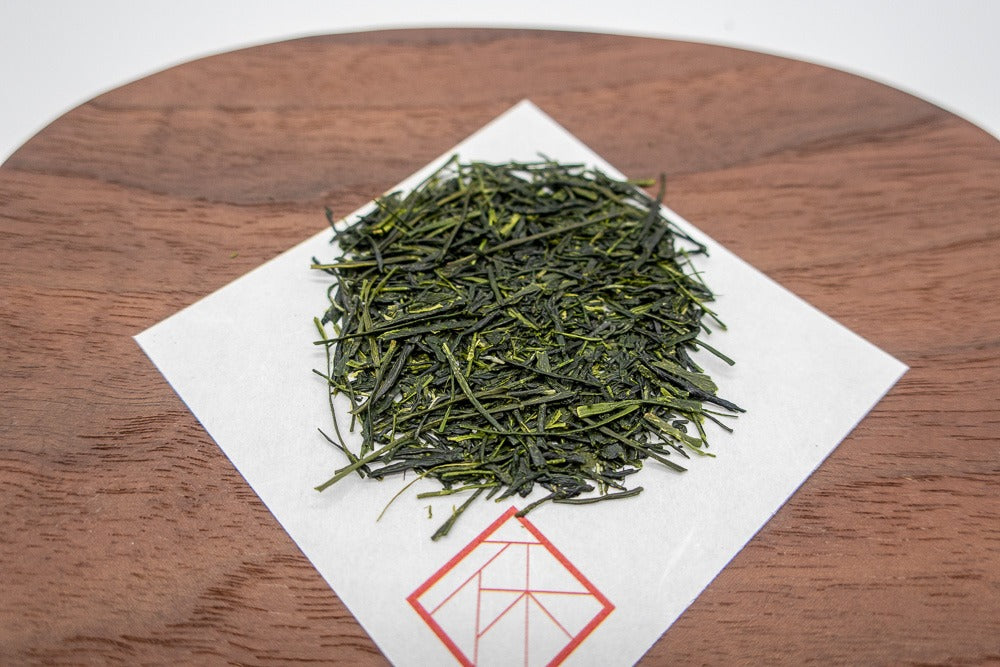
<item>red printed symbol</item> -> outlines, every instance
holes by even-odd
[[[462,665],[516,664],[531,665],[556,665],[563,661],[615,608],[527,519],[515,516],[517,509],[512,507],[408,597],[409,602]]]

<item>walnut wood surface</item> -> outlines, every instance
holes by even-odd
[[[986,133],[930,104],[870,81],[800,62],[731,49],[650,39],[531,31],[435,30],[378,32],[313,38],[254,48],[186,63],[102,95],[53,122],[0,167],[0,663],[383,662],[383,657],[130,337],[323,228],[323,206],[345,214],[385,190],[524,97],[532,100],[609,161],[634,177],[668,173],[668,204],[765,273],[913,368],[649,652],[646,663],[977,663],[1000,660],[1000,508],[998,451],[1000,348],[1000,144]]]

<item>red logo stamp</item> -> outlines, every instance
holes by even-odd
[[[538,529],[525,518],[515,516],[518,509],[511,507],[406,599],[462,665],[496,664],[558,665],[615,609],[611,602],[573,566]]]

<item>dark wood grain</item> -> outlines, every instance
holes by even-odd
[[[522,98],[532,100],[609,161],[634,177],[667,172],[669,205],[774,279],[911,366],[911,370],[650,651],[647,663],[981,663],[1000,660],[1000,389],[1000,144],[984,132],[928,103],[861,78],[794,61],[726,48],[638,38],[530,31],[432,30],[376,32],[313,38],[254,48],[187,63],[102,95],[59,118],[0,166],[0,663],[382,663],[377,649],[130,338],[322,228],[324,205],[345,214],[394,184]]]

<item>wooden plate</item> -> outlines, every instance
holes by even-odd
[[[1000,495],[997,491],[1000,357],[1000,143],[940,108],[867,80],[809,64],[727,48],[632,37],[508,30],[404,30],[318,37],[254,48],[186,63],[102,95],[53,122],[0,166],[0,435],[0,663],[380,662],[381,654],[130,338],[324,227],[323,206],[345,214],[391,186],[519,100],[527,97],[631,177],[668,175],[667,204],[761,270],[913,368],[651,650],[647,663],[980,662],[1000,659]]]

